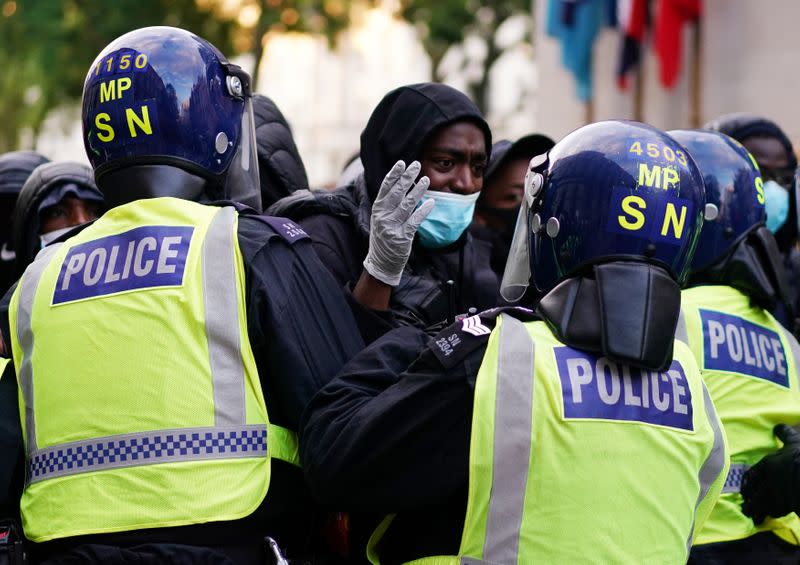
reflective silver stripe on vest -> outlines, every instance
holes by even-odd
[[[29,458],[37,449],[34,409],[32,354],[34,349],[34,339],[31,322],[31,318],[35,295],[41,278],[45,269],[49,264],[55,252],[61,247],[62,243],[58,243],[46,247],[38,253],[33,263],[28,266],[19,284],[19,293],[16,330],[23,357],[21,365],[16,372],[25,405],[26,448]]]
[[[532,435],[534,367],[534,343],[522,322],[503,313],[500,331],[496,389],[492,485],[488,508],[484,549],[484,561],[511,564],[516,564],[518,559],[520,531],[523,517],[525,493],[529,470]]]
[[[213,382],[216,426],[242,425],[246,422],[244,368],[240,346],[240,328],[238,312],[234,247],[234,226],[236,218],[235,210],[229,206],[218,211],[210,225],[204,242],[202,272],[210,366]]]
[[[32,367],[31,362],[34,340],[31,324],[31,314],[35,295],[43,273],[59,244],[51,246],[42,251],[26,272],[21,283],[17,316],[17,330],[24,360],[18,374],[18,380],[26,406],[27,478],[28,483],[56,477],[101,470],[160,463],[267,456],[267,425],[246,425],[245,374],[241,352],[235,255],[235,209],[228,207],[219,210],[211,221],[203,244],[202,277],[209,355],[215,406],[215,427],[158,430],[96,438],[56,445],[39,450],[36,445]]]
[[[675,332],[675,339],[689,346],[688,336],[685,318],[683,308],[681,308]]]
[[[749,466],[742,464],[735,464],[731,463],[722,491],[722,493],[737,493],[741,491],[742,480],[745,473],[749,468]]]
[[[695,526],[696,513],[697,509],[718,477],[724,467],[725,463],[724,436],[719,424],[715,409],[705,384],[702,384],[706,416],[711,425],[714,437],[714,442],[711,450],[700,470],[698,475],[698,479],[700,484],[700,491],[695,506],[695,515],[687,541],[686,549],[688,558]]]
[[[57,477],[111,469],[155,464],[214,459],[265,457],[267,452],[267,429],[265,424],[233,427],[207,427],[164,430],[117,435],[67,443],[39,450],[28,462],[28,484]]]
[[[795,337],[779,323],[777,323],[783,338],[789,343],[792,353],[795,370],[795,383],[800,377],[800,367],[797,366],[800,362],[800,345]],[[792,387],[791,381],[790,381],[788,386]],[[788,371],[788,364],[787,366],[787,373]]]

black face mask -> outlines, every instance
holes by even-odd
[[[502,230],[499,230],[498,233],[503,240],[509,245],[513,236],[520,207],[519,205],[509,208],[502,208],[486,206],[484,205],[479,208],[480,213],[495,220],[503,226]]]

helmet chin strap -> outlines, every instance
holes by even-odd
[[[570,346],[602,355],[613,361],[651,370],[666,370],[672,359],[673,339],[680,312],[680,287],[664,268],[646,263],[631,261],[615,261],[593,266],[592,275],[570,278],[562,282],[541,299],[537,311],[560,341]]]

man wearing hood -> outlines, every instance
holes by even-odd
[[[740,142],[755,158],[764,181],[766,220],[766,226],[773,234],[783,256],[789,281],[793,310],[798,311],[800,292],[800,251],[797,247],[798,239],[798,211],[795,174],[798,164],[791,142],[783,130],[774,122],[764,117],[746,113],[734,113],[721,116],[703,127],[725,134]],[[791,328],[793,324],[780,312],[774,312],[780,321]]]
[[[467,232],[481,188],[491,142],[491,132],[479,110],[463,93],[442,84],[424,83],[400,87],[387,94],[374,110],[362,134],[360,156],[365,171],[352,183],[331,193],[298,193],[276,204],[269,212],[298,219],[314,241],[318,255],[356,302],[367,307],[363,318],[377,334],[393,326],[408,325],[423,327],[453,319],[456,315],[495,306],[499,300],[499,276],[490,269],[491,245],[475,239]],[[431,183],[420,208],[414,211],[415,199],[402,199],[420,173],[415,194]]]
[[[484,187],[476,204],[474,219],[470,229],[473,236],[490,242],[493,248],[492,267],[497,273],[503,273],[522,200],[524,195],[523,184],[530,159],[546,152],[554,146],[555,142],[547,136],[534,133],[523,137],[514,142],[507,140],[500,140],[493,145],[490,162],[484,177]]]
[[[39,251],[48,244],[69,232],[75,227],[97,219],[104,212],[104,202],[103,195],[96,186],[92,169],[81,163],[64,161],[49,163],[37,167],[22,187],[15,207],[12,228],[12,241],[19,268],[24,270],[34,259]]]
[[[19,277],[23,269],[17,266],[13,249],[10,242],[12,218],[17,197],[24,183],[36,167],[50,160],[34,151],[15,151],[0,155],[0,246],[0,292],[5,292]]]

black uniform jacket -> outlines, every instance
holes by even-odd
[[[476,335],[462,329],[463,322],[457,322],[431,338],[419,328],[403,327],[388,332],[351,360],[336,377],[316,395],[304,413],[301,437],[301,453],[308,483],[315,497],[324,504],[358,513],[382,514],[399,513],[381,543],[381,564],[389,565],[432,555],[457,554],[466,512],[470,435],[475,381],[490,334]],[[485,326],[494,327],[499,312],[506,311],[523,320],[535,319],[529,310],[504,308],[483,312],[479,318]],[[354,562],[362,562],[363,547],[353,547]],[[363,544],[368,535],[357,531],[353,545]]]

